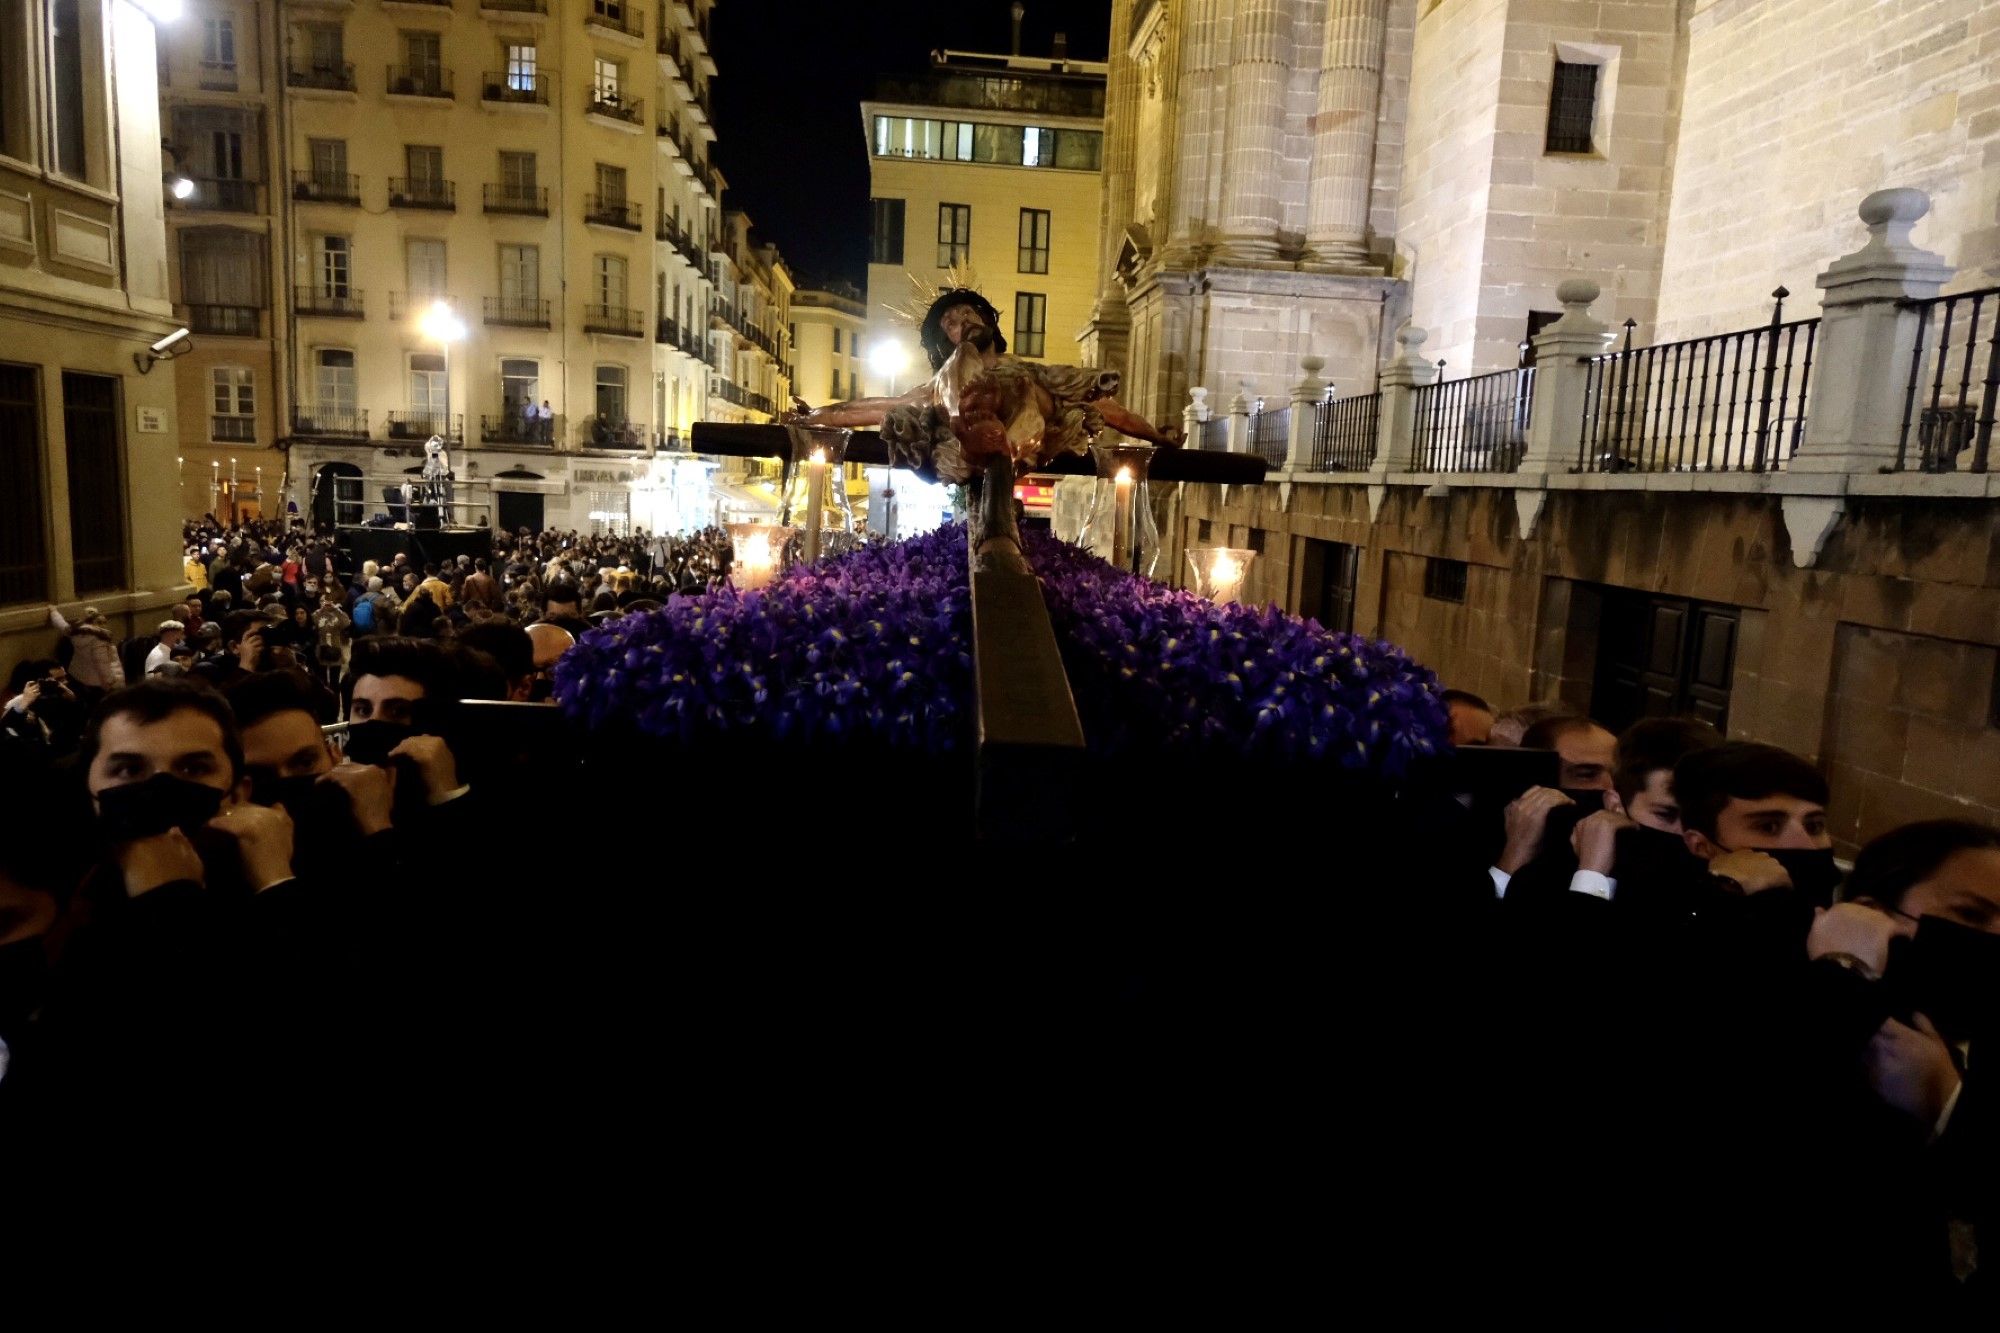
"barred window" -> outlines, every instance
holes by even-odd
[[[1039,358],[1045,354],[1046,294],[1017,292],[1015,299],[1015,330],[1011,348],[1018,356]]]
[[[1018,271],[1023,273],[1048,274],[1050,239],[1050,211],[1027,208],[1020,210]]]
[[[1592,63],[1574,63],[1558,59],[1555,63],[1547,126],[1545,150],[1550,153],[1587,153],[1592,151],[1595,107],[1600,66]]]
[[[1425,568],[1423,595],[1428,599],[1461,603],[1466,600],[1468,568],[1466,562],[1443,558],[1427,558]]]
[[[939,205],[936,267],[943,268],[966,264],[969,259],[970,205],[946,203]]]
[[[904,264],[904,237],[905,201],[898,198],[875,198],[870,200],[871,210],[871,263],[899,265]]]

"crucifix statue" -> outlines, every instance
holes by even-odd
[[[786,419],[804,426],[878,428],[893,466],[906,467],[929,479],[956,484],[985,480],[975,549],[1014,545],[1013,480],[1016,472],[1033,471],[1063,453],[1082,453],[1104,427],[1172,449],[1180,443],[1178,431],[1158,429],[1117,401],[1120,374],[1088,367],[1051,364],[1008,356],[996,308],[969,286],[954,286],[932,298],[919,326],[919,339],[935,374],[902,396],[859,399],[812,409],[799,401]]]

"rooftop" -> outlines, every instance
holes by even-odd
[[[933,68],[920,74],[878,76],[870,100],[885,103],[1096,118],[1104,116],[1107,65],[1102,62],[942,51],[933,53]]]

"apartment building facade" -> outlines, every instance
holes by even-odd
[[[204,325],[203,358],[184,373],[186,504],[195,512],[234,500],[238,514],[292,502],[321,521],[356,523],[384,510],[384,493],[420,464],[425,440],[440,435],[453,447],[463,522],[518,526],[644,523],[629,497],[660,480],[653,456],[682,450],[694,420],[754,418],[783,393],[785,280],[775,256],[755,256],[722,208],[723,179],[713,164],[711,4],[525,0],[200,0],[169,56],[168,118],[197,190],[176,213],[176,293],[191,326]],[[282,449],[264,471],[272,498],[244,494],[246,452]]]
[[[165,178],[161,156],[154,17],[135,0],[49,0],[0,7],[0,672],[51,650],[50,605],[74,614],[85,602],[104,610],[117,634],[149,627],[184,592],[172,485],[176,410],[173,371],[153,349],[174,334],[162,221]]]

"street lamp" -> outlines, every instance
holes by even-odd
[[[899,389],[898,377],[907,366],[909,358],[907,349],[898,341],[887,337],[874,343],[868,355],[868,361],[871,369],[878,377],[889,384],[889,396],[894,396]]]
[[[425,310],[418,320],[418,330],[427,338],[439,344],[443,353],[445,382],[444,407],[444,427],[435,433],[450,438],[450,354],[451,344],[464,338],[468,332],[466,326],[446,300],[437,299]]]

